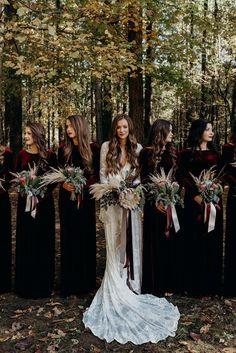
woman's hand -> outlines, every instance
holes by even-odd
[[[166,210],[164,205],[160,202],[158,203],[156,203],[156,207],[161,213],[166,214]]]
[[[196,195],[194,198],[194,199],[200,206],[202,204],[203,200],[203,199],[200,195]]]
[[[75,186],[74,188],[73,184],[65,182],[64,182],[62,186],[63,188],[69,192],[75,192]]]

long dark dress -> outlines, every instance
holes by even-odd
[[[60,291],[62,296],[77,295],[82,295],[90,292],[95,288],[96,282],[96,230],[95,207],[95,202],[91,197],[89,193],[89,186],[99,180],[99,156],[100,152],[97,144],[91,144],[93,159],[92,173],[85,172],[87,183],[83,191],[83,197],[78,209],[77,206],[77,201],[70,201],[71,194],[62,187],[60,187],[59,198],[59,207],[61,231],[61,276]],[[84,169],[84,165],[77,146],[74,146],[69,164]],[[64,152],[63,147],[59,147],[58,158],[60,166],[65,166]]]
[[[162,295],[167,292],[176,293],[181,292],[182,282],[182,255],[181,251],[182,247],[182,239],[181,232],[176,233],[173,225],[170,229],[170,233],[169,237],[166,236],[165,231],[167,220],[167,216],[159,211],[153,202],[149,200],[145,202],[144,212],[143,235],[143,270],[142,293],[151,293],[157,295]],[[151,151],[149,148],[145,148],[140,152],[141,179],[144,184],[149,181],[149,175],[151,174],[160,173],[160,169],[163,168],[166,174],[173,166],[173,158],[168,150],[164,152],[155,170],[155,166],[151,162]],[[176,207],[178,214],[179,221],[181,224],[181,219],[180,215],[181,211],[179,207]]]
[[[226,182],[229,184],[229,188],[226,207],[226,221],[225,244],[224,274],[224,280],[223,295],[230,297],[236,296],[236,236],[236,167],[234,167],[229,164],[235,161],[235,146],[231,144],[224,144],[222,151],[222,161],[226,166],[224,172]]]
[[[209,232],[207,223],[204,223],[204,204],[200,205],[193,198],[200,193],[189,172],[198,177],[201,171],[209,168],[213,166],[219,167],[220,163],[220,157],[217,152],[210,150],[201,151],[197,150],[193,152],[190,148],[181,152],[179,156],[177,174],[180,182],[185,188],[184,217],[183,221],[184,237],[184,286],[187,293],[194,296],[204,296],[221,294],[222,286],[223,239],[223,212],[221,199],[219,203],[220,208],[217,208],[216,215],[215,229]]]
[[[40,201],[37,205],[37,213],[35,218],[32,217],[30,212],[25,212],[26,201],[26,197],[19,195],[18,198],[17,215],[16,238],[16,254],[15,277],[15,293],[19,296],[26,298],[38,298],[50,296],[53,290],[54,282],[55,245],[55,216],[53,196],[51,192],[52,188],[50,187],[44,198],[40,199]],[[49,170],[49,166],[57,167],[56,156],[53,152],[48,152],[47,161],[47,165],[39,156],[39,154],[32,154],[22,149],[17,156],[16,171],[28,170],[28,163],[33,167],[33,163],[39,165],[38,172],[38,176]]]
[[[1,217],[0,226],[0,293],[10,292],[11,288],[11,258],[12,260],[11,252],[12,248],[11,229],[11,209],[9,195],[7,190],[9,186],[10,175],[9,172],[13,170],[13,155],[11,151],[7,150],[3,153],[3,161],[0,165],[0,178],[6,181],[1,183],[6,191],[0,188],[0,213]]]

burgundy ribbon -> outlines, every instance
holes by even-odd
[[[123,266],[123,268],[127,268],[128,272],[128,277],[132,280],[134,280],[134,273],[133,256],[133,252],[132,233],[131,212],[131,211],[127,209],[123,209],[122,221],[121,240],[121,252],[120,259]]]
[[[170,229],[172,222],[172,212],[171,205],[168,205],[166,210],[167,214],[167,222],[165,230],[165,234],[168,239],[170,236]]]

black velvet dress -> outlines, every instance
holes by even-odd
[[[40,199],[37,205],[37,213],[35,218],[32,217],[30,212],[25,212],[26,201],[26,197],[19,194],[18,198],[16,236],[16,254],[15,277],[15,292],[18,296],[26,298],[41,298],[50,296],[53,290],[54,284],[55,247],[55,215],[52,191],[53,186],[50,186],[44,197]],[[43,161],[38,154],[32,154],[22,149],[17,156],[16,171],[28,170],[28,163],[33,167],[33,163],[39,165],[38,172],[39,176],[49,170],[49,166],[57,167],[56,156],[53,152],[48,152],[47,162]]]
[[[60,186],[59,199],[59,206],[61,233],[61,272],[60,291],[62,296],[77,295],[81,295],[89,293],[95,288],[96,282],[96,229],[95,206],[95,201],[91,198],[88,187],[99,180],[99,158],[100,152],[97,144],[91,144],[93,159],[93,165],[92,172],[89,173],[85,171],[85,176],[87,179],[87,183],[83,191],[83,196],[79,208],[77,208],[77,201],[70,201],[71,193]],[[84,169],[82,158],[76,146],[74,147],[69,165]],[[58,152],[58,158],[60,166],[65,166],[64,151],[62,145]]]
[[[224,296],[231,297],[236,296],[236,167],[234,167],[229,164],[235,161],[235,146],[231,144],[226,144],[223,146],[222,155],[223,162],[225,165],[225,181],[229,184],[229,188],[227,200],[226,211],[226,221],[225,244],[224,274],[224,283],[223,292]]]
[[[11,291],[11,263],[12,257],[11,252],[12,248],[11,229],[11,209],[8,191],[10,176],[9,172],[13,170],[13,155],[11,151],[6,149],[2,156],[3,158],[2,162],[0,165],[0,178],[6,180],[2,184],[5,190],[0,188],[0,213],[1,217],[0,226],[0,293],[3,293]]]
[[[146,200],[144,210],[143,237],[143,270],[142,293],[150,293],[156,295],[163,295],[167,292],[172,293],[180,293],[182,289],[182,238],[181,231],[176,233],[172,224],[169,237],[166,236],[165,231],[167,220],[167,216],[159,211],[152,201]],[[145,187],[145,182],[149,182],[149,175],[151,174],[160,173],[160,168],[164,168],[166,175],[173,165],[173,158],[169,152],[165,151],[162,156],[160,162],[157,164],[156,171],[154,166],[151,162],[150,156],[151,152],[150,148],[145,148],[140,153],[141,179]],[[181,227],[181,206],[176,206],[179,222]]]
[[[209,232],[207,223],[204,222],[204,204],[200,205],[193,198],[200,193],[189,172],[198,177],[201,171],[209,168],[213,166],[219,167],[220,163],[220,157],[217,152],[211,150],[201,151],[197,150],[193,153],[191,149],[186,149],[181,152],[179,156],[177,176],[179,181],[185,187],[185,195],[183,227],[184,233],[184,288],[189,295],[198,296],[205,296],[221,294],[222,288],[222,273],[223,251],[223,212],[221,199],[219,203],[219,208],[216,209],[216,216],[215,229]]]

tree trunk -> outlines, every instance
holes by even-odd
[[[141,68],[137,66],[137,68],[135,71],[131,71],[128,77],[129,97],[129,115],[133,121],[137,138],[141,142],[143,142],[144,134],[144,123],[143,112],[144,108],[143,95],[143,77]],[[128,41],[135,43],[133,50],[137,57],[136,64],[138,65],[142,63],[142,24],[140,23],[141,13],[141,6],[138,10],[131,8],[130,13],[131,17],[139,19],[139,23],[138,28],[134,21],[129,21],[128,32]]]
[[[15,70],[8,68],[5,71],[6,82],[5,87],[5,127],[9,137],[10,146],[16,154],[22,146],[22,101],[21,82],[21,78],[15,74]],[[6,5],[5,8],[6,21],[12,20],[13,16],[16,16],[16,11],[12,4],[10,5]],[[14,41],[8,45],[12,45],[14,50],[19,51]],[[6,50],[10,47],[5,47],[4,50]]]
[[[102,142],[109,139],[110,129],[111,129],[112,117],[112,108],[111,85],[110,81],[104,80],[103,85],[103,96],[102,94],[103,99],[102,122]]]
[[[100,145],[102,142],[102,87],[101,80],[97,78],[96,78],[94,82],[95,96],[95,108],[96,126],[96,140]]]
[[[152,78],[150,74],[146,74],[145,77],[145,91],[144,95],[145,99],[144,112],[144,139],[146,140],[148,136],[151,124],[150,123],[151,106],[152,90]],[[149,36],[151,34],[152,30],[152,23],[150,23],[147,27],[147,38],[148,36],[147,43],[149,43],[149,44],[146,51],[147,60],[152,61],[152,48],[150,43]]]
[[[207,88],[205,83],[206,77],[206,66],[207,62],[206,45],[207,31],[205,30],[203,31],[202,40],[202,57],[201,68],[202,76],[201,93],[201,97],[200,114],[200,118],[204,119],[205,117],[206,119],[207,103]],[[207,15],[208,5],[208,0],[204,0],[204,17],[205,19]]]

